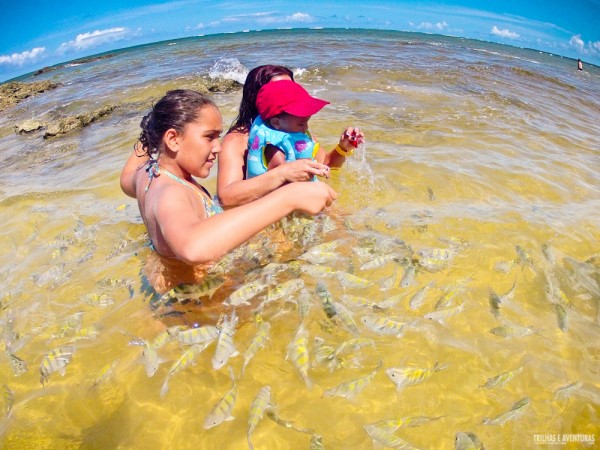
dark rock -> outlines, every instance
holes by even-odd
[[[36,94],[57,88],[60,85],[47,80],[45,81],[33,82],[29,83],[17,82],[11,82],[0,84],[0,111],[13,106],[25,99]]]

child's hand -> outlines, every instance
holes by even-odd
[[[287,162],[281,165],[277,168],[282,174],[286,182],[308,181],[312,179],[313,175],[320,176],[329,177],[329,167],[316,161],[308,159],[299,159],[299,160]]]
[[[364,143],[364,135],[362,131],[358,128],[352,127],[347,127],[343,134],[341,136],[339,141],[339,145],[343,151],[347,152],[351,152],[355,148],[361,143]]]

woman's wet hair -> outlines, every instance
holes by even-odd
[[[139,156],[148,155],[152,156],[158,152],[165,132],[171,128],[176,130],[181,133],[186,125],[197,120],[206,106],[216,106],[210,99],[196,91],[183,89],[179,89],[169,91],[154,105],[152,109],[142,120],[140,124],[142,130],[139,137],[139,141],[141,146],[136,143],[135,147]]]
[[[255,104],[257,95],[261,87],[269,82],[273,77],[287,75],[293,80],[293,72],[286,67],[277,65],[263,65],[253,69],[248,73],[243,89],[243,93],[238,115],[235,119],[228,132],[234,131],[243,133],[249,131],[252,123],[258,114],[258,111]]]

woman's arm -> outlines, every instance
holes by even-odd
[[[256,177],[244,180],[245,154],[247,146],[247,134],[233,132],[227,134],[223,140],[218,158],[217,193],[221,205],[225,208],[242,205],[262,197],[280,187],[287,182],[308,181],[315,175],[323,176],[328,174],[328,168],[316,161],[300,160],[283,164]]]
[[[125,164],[120,176],[120,185],[123,192],[129,197],[136,198],[136,193],[135,182],[137,169],[145,162],[150,159],[149,155],[137,156],[141,153],[137,146],[136,146]]]
[[[208,218],[199,216],[196,212],[190,210],[189,195],[169,195],[168,201],[159,201],[155,213],[163,236],[168,246],[178,258],[189,264],[195,264],[215,261],[249,239],[260,231],[293,211],[298,210],[311,214],[317,214],[332,203],[338,195],[325,183],[316,183],[305,182],[286,185],[255,201],[224,212]]]

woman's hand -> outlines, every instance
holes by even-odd
[[[289,182],[310,181],[314,175],[319,176],[329,177],[329,167],[316,161],[308,159],[300,159],[293,161],[287,162],[272,170],[279,170],[279,174],[284,178],[285,182]]]
[[[285,192],[286,197],[292,202],[293,209],[312,215],[316,215],[332,204],[337,197],[337,194],[330,186],[323,182],[301,182],[299,183],[293,183],[282,187],[280,190]]]
[[[342,134],[339,141],[339,146],[346,152],[350,152],[356,148],[359,144],[364,143],[364,135],[362,131],[358,128],[352,127],[347,127],[345,131]]]

